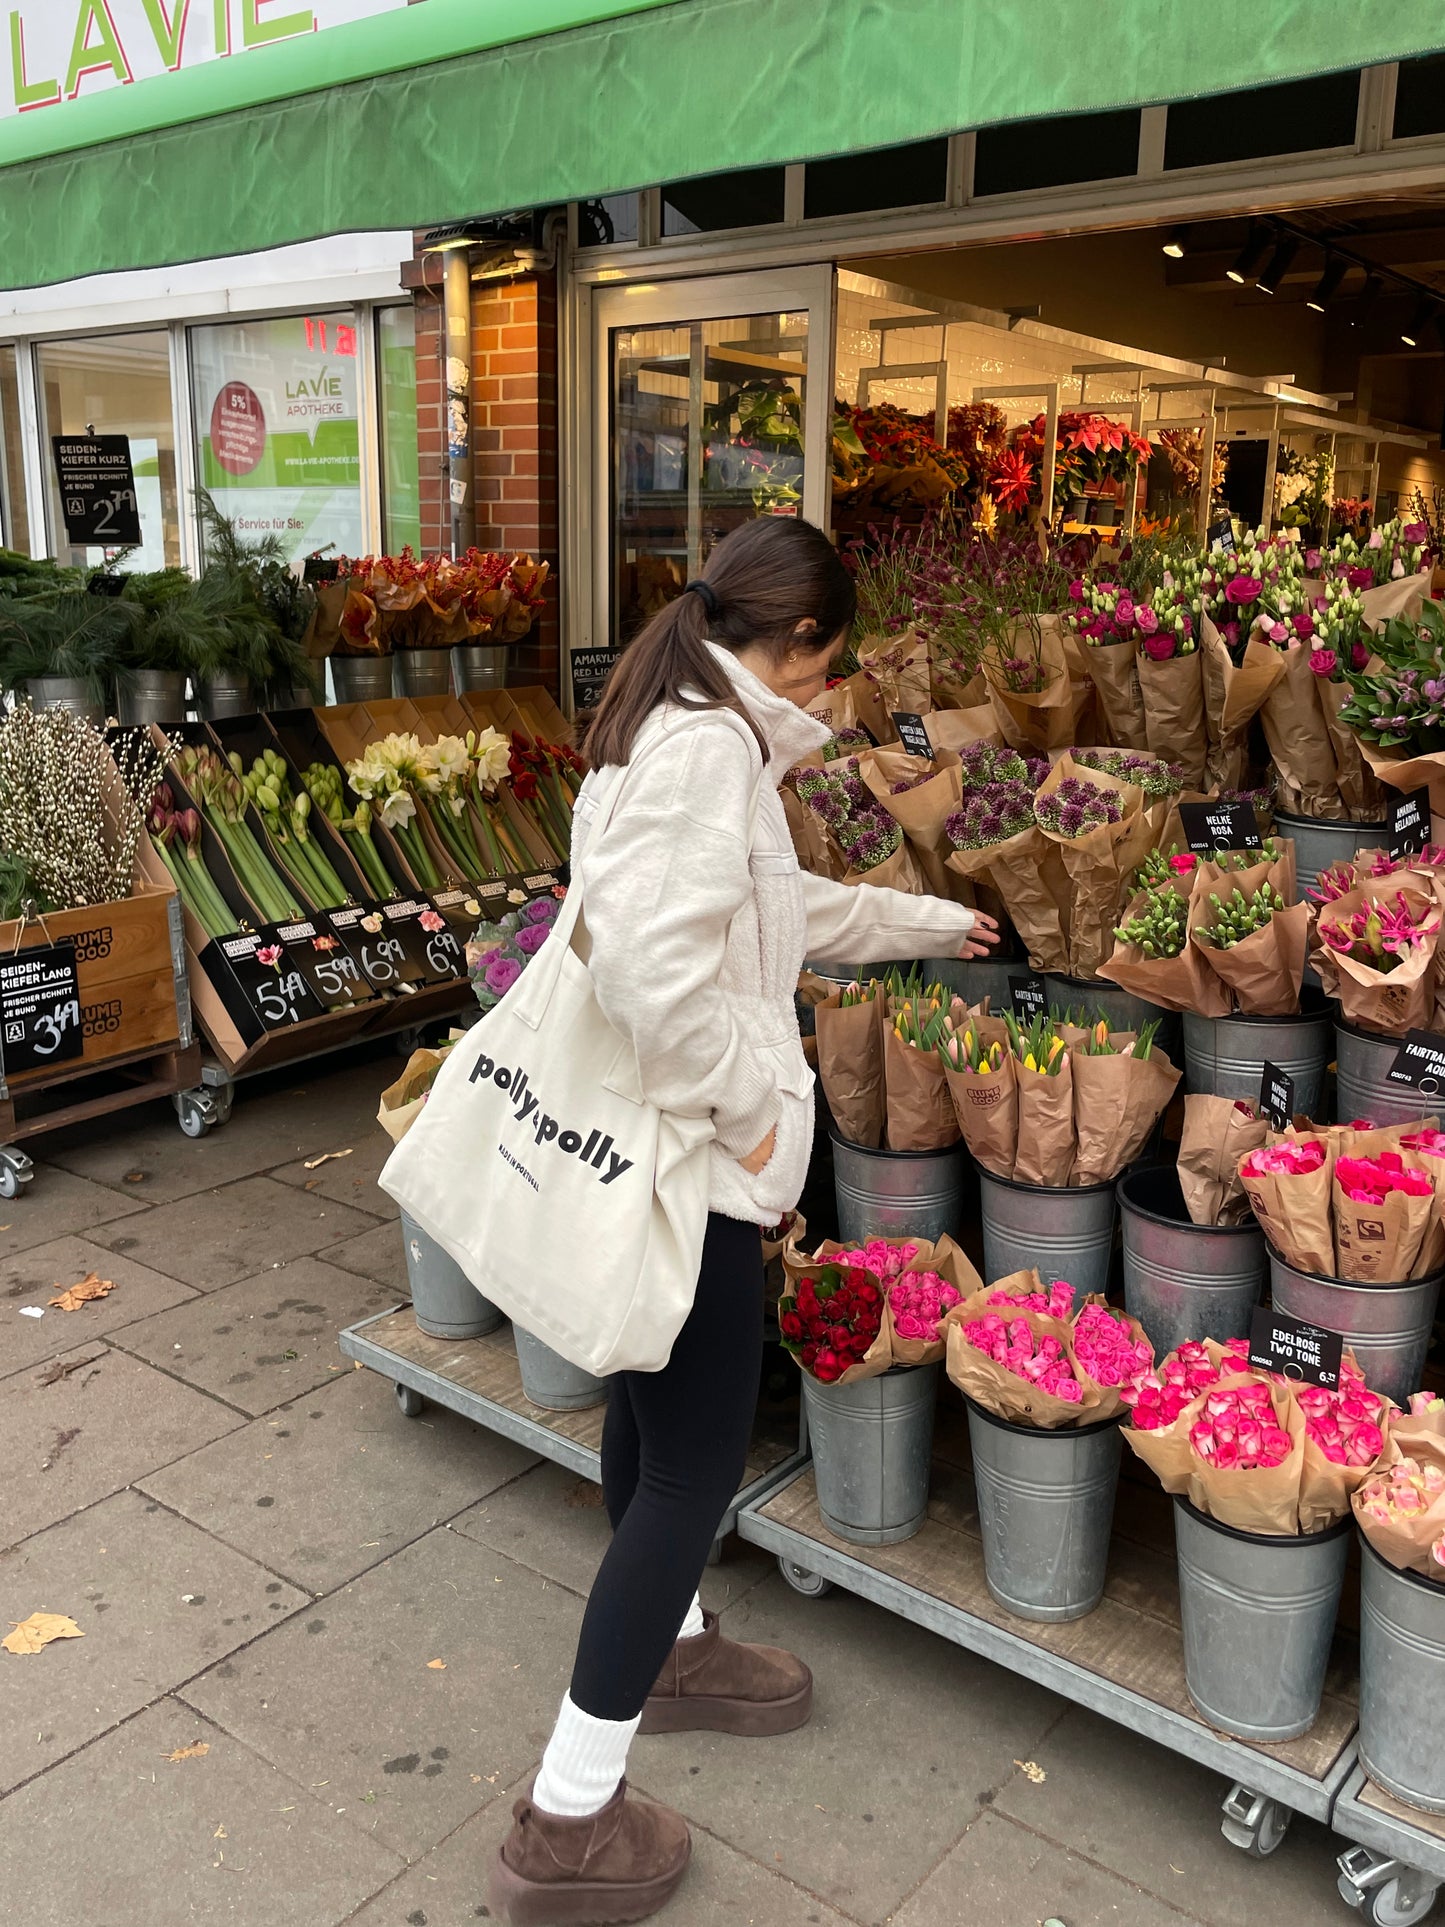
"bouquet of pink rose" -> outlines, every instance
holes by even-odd
[[[1345,1020],[1380,1035],[1402,1036],[1411,1028],[1431,1028],[1436,1005],[1442,922],[1440,896],[1434,884],[1438,873],[1398,870],[1382,879],[1365,881],[1322,904],[1315,916],[1310,958],[1328,995],[1338,997]],[[1325,880],[1324,890],[1332,890],[1335,877]]]
[[[962,1250],[946,1235],[937,1241],[872,1239],[852,1248],[827,1240],[809,1257],[791,1238],[782,1255],[785,1283],[778,1311],[781,1342],[805,1370],[824,1383],[849,1383],[895,1368],[936,1363],[944,1356],[943,1325],[949,1312],[981,1287],[981,1281]]]
[[[1092,1296],[1079,1304],[1074,1288],[1063,1280],[1044,1285],[1037,1269],[1014,1273],[973,1296],[947,1317],[947,1373],[965,1396],[999,1419],[1049,1430],[1092,1424],[1110,1418],[1121,1408],[1124,1388],[1152,1365],[1152,1348],[1137,1322]]]
[[[1373,1550],[1395,1568],[1418,1573],[1445,1587],[1445,1441],[1435,1429],[1431,1418],[1417,1411],[1417,1401],[1423,1404],[1427,1395],[1412,1396],[1410,1416],[1398,1417],[1392,1425],[1388,1448],[1374,1470],[1354,1489],[1352,1504],[1357,1523]]]
[[[1423,1129],[1406,1124],[1377,1129],[1368,1125],[1344,1126],[1301,1139],[1291,1134],[1247,1154],[1238,1170],[1255,1215],[1275,1249],[1295,1268],[1354,1282],[1394,1282],[1428,1274],[1445,1254],[1445,1227],[1438,1214],[1437,1177],[1445,1178],[1444,1144],[1431,1119]]]

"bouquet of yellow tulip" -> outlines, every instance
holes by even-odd
[[[892,1150],[926,1150],[943,1148],[958,1141],[959,1122],[949,1095],[940,1045],[951,1031],[952,1001],[941,984],[924,986],[916,980],[890,982],[887,1004],[888,1018],[883,1037],[887,1145]]]
[[[1013,1176],[1018,1132],[1018,1093],[1015,1058],[1003,1019],[972,1011],[940,1042],[939,1051],[946,1081],[965,1142],[977,1161],[994,1174],[1007,1178]]]

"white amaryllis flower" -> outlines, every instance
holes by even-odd
[[[411,822],[416,815],[416,803],[410,792],[404,788],[397,788],[387,795],[380,808],[380,821],[388,830],[404,827]]]
[[[489,788],[507,775],[510,767],[511,751],[509,739],[492,726],[478,732],[472,747],[472,756],[476,765],[477,779],[485,787]]]
[[[430,760],[441,781],[449,784],[464,778],[467,773],[470,759],[466,744],[461,738],[454,736],[442,736],[431,746]]]

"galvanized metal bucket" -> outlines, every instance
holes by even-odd
[[[1375,1036],[1337,1018],[1335,1025],[1336,1071],[1336,1110],[1339,1120],[1368,1119],[1381,1126],[1416,1120],[1427,1116],[1445,1114],[1445,1092],[1424,1093],[1414,1088],[1390,1083],[1387,1076],[1401,1049],[1402,1038]]]
[[[130,673],[127,685],[118,692],[118,716],[121,723],[129,725],[157,723],[162,725],[183,722],[186,711],[186,674],[181,671],[138,670]]]
[[[1283,1742],[1300,1736],[1313,1724],[1319,1709],[1349,1548],[1350,1516],[1324,1532],[1298,1536],[1269,1536],[1236,1530],[1209,1518],[1181,1496],[1175,1496],[1175,1526],[1186,1683],[1191,1700],[1209,1724],[1223,1732],[1255,1742]]]
[[[547,1410],[575,1410],[601,1405],[608,1396],[607,1381],[573,1365],[533,1335],[514,1324],[513,1333],[524,1395],[534,1405]]]
[[[1440,1683],[1445,1679],[1445,1584],[1391,1566],[1361,1538],[1361,1595],[1359,1737],[1359,1759],[1372,1780],[1405,1803],[1430,1813],[1445,1814],[1445,1746],[1441,1745],[1439,1714]]]
[[[1381,848],[1387,844],[1390,827],[1386,821],[1357,823],[1336,820],[1307,818],[1276,810],[1275,815],[1276,832],[1294,841],[1297,884],[1300,897],[1316,884],[1319,872],[1335,862],[1352,860],[1357,850]]]
[[[333,655],[328,660],[336,703],[343,704],[391,699],[393,691],[392,660],[390,656],[351,656]]]
[[[1444,1272],[1437,1271],[1422,1279],[1374,1284],[1352,1283],[1295,1269],[1271,1248],[1269,1254],[1272,1299],[1275,1309],[1343,1336],[1352,1350],[1370,1388],[1404,1405],[1412,1392],[1419,1390]]]
[[[915,1535],[925,1522],[931,1464],[933,1428],[940,1368],[937,1364],[895,1370],[846,1385],[825,1385],[803,1372],[802,1385],[819,1507],[824,1523],[835,1536],[853,1544],[876,1546],[896,1543]]]
[[[241,676],[226,674],[196,681],[194,690],[197,713],[204,721],[254,714],[256,705],[248,680]]]
[[[1248,1335],[1253,1310],[1261,1298],[1266,1271],[1266,1242],[1254,1218],[1238,1226],[1196,1225],[1189,1219],[1176,1167],[1142,1169],[1125,1175],[1116,1187],[1121,1214],[1125,1303],[1128,1313],[1141,1323],[1159,1359],[1184,1342],[1209,1337],[1220,1341]]]
[[[1229,1016],[1209,1019],[1192,1012],[1183,1013],[1186,1089],[1192,1093],[1211,1094],[1259,1102],[1264,1062],[1268,1060],[1293,1079],[1295,1113],[1318,1118],[1325,1074],[1333,1043],[1333,1026],[1324,999],[1306,989],[1300,1014],[1275,1017]]]
[[[1081,1618],[1096,1608],[1103,1595],[1121,1452],[1118,1420],[1112,1419],[1080,1428],[1047,1431],[1003,1421],[966,1397],[986,1578],[990,1595],[1012,1615],[1030,1621],[1054,1623]]]
[[[992,1013],[997,1014],[1012,1003],[1012,991],[1009,979],[1030,975],[1030,968],[1026,960],[1000,961],[990,958],[962,959],[954,958],[923,958],[918,965],[926,982],[939,982],[974,1008],[987,998]]]
[[[962,1225],[966,1161],[962,1144],[939,1150],[900,1152],[872,1149],[847,1142],[834,1134],[832,1144],[839,1237],[846,1244],[877,1238],[915,1237],[934,1241],[945,1233],[956,1237]]]
[[[511,654],[511,647],[505,644],[483,645],[456,645],[450,652],[454,683],[458,691],[493,689],[505,687]]]
[[[104,706],[93,698],[90,685],[84,678],[47,676],[30,678],[25,690],[34,709],[62,708],[100,728],[105,722]]]
[[[396,695],[400,697],[446,695],[451,694],[451,671],[450,652],[442,648],[397,651],[392,658]]]
[[[403,1212],[400,1221],[415,1320],[422,1331],[441,1338],[464,1339],[483,1336],[501,1326],[504,1313],[473,1286],[460,1267],[431,1236]]]
[[[802,969],[835,984],[846,985],[856,982],[867,983],[876,978],[880,979],[897,966],[906,973],[911,969],[911,961],[896,965],[892,962],[876,962],[855,965],[823,959],[805,959]]]
[[[1018,1183],[978,1167],[986,1282],[993,1282],[1018,1270],[1036,1266],[1044,1280],[1062,1279],[1072,1284],[1079,1295],[1104,1292],[1109,1282],[1117,1208],[1114,1182],[1075,1188],[1054,1188]]]
[[[1177,1064],[1180,1050],[1181,1030],[1179,1013],[1168,1011],[1137,996],[1107,980],[1048,973],[1044,981],[1051,1007],[1061,1011],[1082,1009],[1090,1023],[1103,1015],[1114,1030],[1139,1031],[1146,1023],[1157,1022],[1156,1044]]]

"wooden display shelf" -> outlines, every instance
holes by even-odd
[[[156,1098],[170,1096],[199,1082],[201,1071],[200,1045],[193,1043],[185,1047],[156,1052],[141,1051],[113,1058],[99,1065],[83,1061],[66,1066],[49,1075],[43,1087],[17,1084],[0,1100],[0,1139],[15,1143],[57,1128]]]

